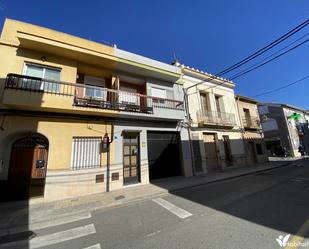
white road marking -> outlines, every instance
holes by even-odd
[[[101,249],[101,245],[99,243],[94,245],[93,245],[89,247],[83,249]]]
[[[67,230],[50,234],[39,236],[29,240],[25,240],[13,242],[8,243],[0,245],[0,247],[4,246],[4,248],[21,248],[26,245],[28,244],[28,248],[34,249],[43,247],[63,242],[67,241],[86,236],[92,234],[96,233],[96,232],[94,224],[92,224],[88,225],[82,226]]]
[[[166,209],[180,218],[184,219],[193,215],[193,214],[183,209],[178,207],[171,203],[161,198],[157,198],[152,200],[153,201],[159,205]]]
[[[147,233],[147,237],[151,237],[161,232],[161,230],[158,230],[158,231],[148,234]]]
[[[59,218],[52,219],[47,221],[36,222],[34,223],[30,223],[29,226],[21,226],[13,228],[0,230],[0,236],[8,235],[25,232],[31,230],[33,231],[36,230],[44,229],[50,227],[61,225],[78,221],[91,218],[92,217],[90,213],[79,213],[81,214],[76,214]]]

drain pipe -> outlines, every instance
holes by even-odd
[[[106,173],[106,192],[110,192],[110,145],[113,141],[114,133],[114,127],[112,123],[111,128],[111,137],[110,139],[107,133],[106,133],[103,138],[103,145],[107,146],[106,147],[107,156]]]
[[[191,117],[189,111],[189,107],[188,94],[187,89],[183,88],[184,96],[184,100],[185,106],[184,104],[185,110],[185,116],[186,122],[185,120],[187,130],[188,132],[189,144],[191,156],[191,161],[192,173],[194,177],[195,175],[194,161],[195,162],[193,147],[192,144],[191,134],[190,132],[191,124]]]

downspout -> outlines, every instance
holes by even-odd
[[[110,144],[113,142],[114,138],[114,126],[112,123],[111,128],[111,140],[110,138],[107,144],[106,153],[107,151],[107,156],[106,173],[106,192],[110,192]]]
[[[237,95],[236,102],[237,102],[236,105],[237,110],[239,119],[240,125],[241,134],[243,142],[246,158],[247,163],[248,165],[248,154],[247,147],[245,142],[244,133],[244,127],[242,122],[240,113],[239,108],[239,101],[240,97],[238,96]]]
[[[188,132],[189,144],[191,156],[191,161],[192,173],[194,177],[195,175],[194,161],[195,162],[193,147],[192,144],[191,134],[190,132],[191,124],[191,120],[192,122],[190,115],[189,109],[188,94],[187,89],[183,88],[184,93],[185,113],[185,119],[189,122],[185,122],[187,123],[186,127]]]
[[[189,143],[190,150],[191,156],[191,161],[192,175],[195,176],[194,159],[194,153],[192,144],[192,140],[190,131],[192,119],[191,118],[189,108],[188,94],[188,90],[190,87],[187,89],[185,89],[184,84],[182,69],[182,67],[180,63],[176,61],[174,65],[176,66],[174,67],[179,67],[181,71],[181,82],[183,86],[184,100],[185,118],[185,127],[187,128]]]

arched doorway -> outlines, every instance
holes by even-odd
[[[10,199],[26,199],[32,197],[44,196],[45,177],[46,175],[48,152],[48,140],[43,136],[39,134],[30,134],[27,136],[19,139],[14,142],[12,146],[11,152],[9,172],[8,178],[10,195]]]

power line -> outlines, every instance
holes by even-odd
[[[306,34],[299,38],[294,41],[286,46],[271,54],[260,61],[256,63],[244,70],[240,72],[235,74],[236,75],[231,76],[231,78],[233,78],[239,74],[240,74],[246,71],[251,69],[270,58],[282,51],[283,51],[287,48],[309,35],[309,33],[306,33]]]
[[[227,68],[216,74],[209,77],[205,80],[203,80],[187,88],[187,90],[200,84],[207,82],[211,83],[210,82],[214,79],[231,71],[236,69],[252,60],[258,56],[264,53],[275,46],[279,44],[291,36],[298,32],[309,24],[309,19],[308,19],[302,23],[288,32],[269,44],[261,49],[260,49],[254,53],[248,56],[244,59],[237,63]],[[216,86],[210,87],[206,89],[214,88],[223,84],[225,83],[223,82]]]
[[[293,35],[298,32],[309,24],[309,19],[308,19],[302,23],[287,33],[283,35],[263,48],[254,53],[237,63],[222,71],[219,75],[225,74],[243,65],[262,54],[274,47]]]
[[[276,59],[293,50],[308,42],[309,40],[309,39],[306,39],[306,40],[300,43],[286,51],[274,57],[273,58],[266,61],[250,69],[238,74],[231,78],[229,79],[233,80],[242,76],[254,70],[263,66]]]
[[[309,78],[309,75],[306,76],[291,83],[287,84],[275,89],[265,92],[252,96],[254,97],[258,97],[268,94],[279,91],[283,89],[287,88],[300,82],[304,81],[304,80]]]

